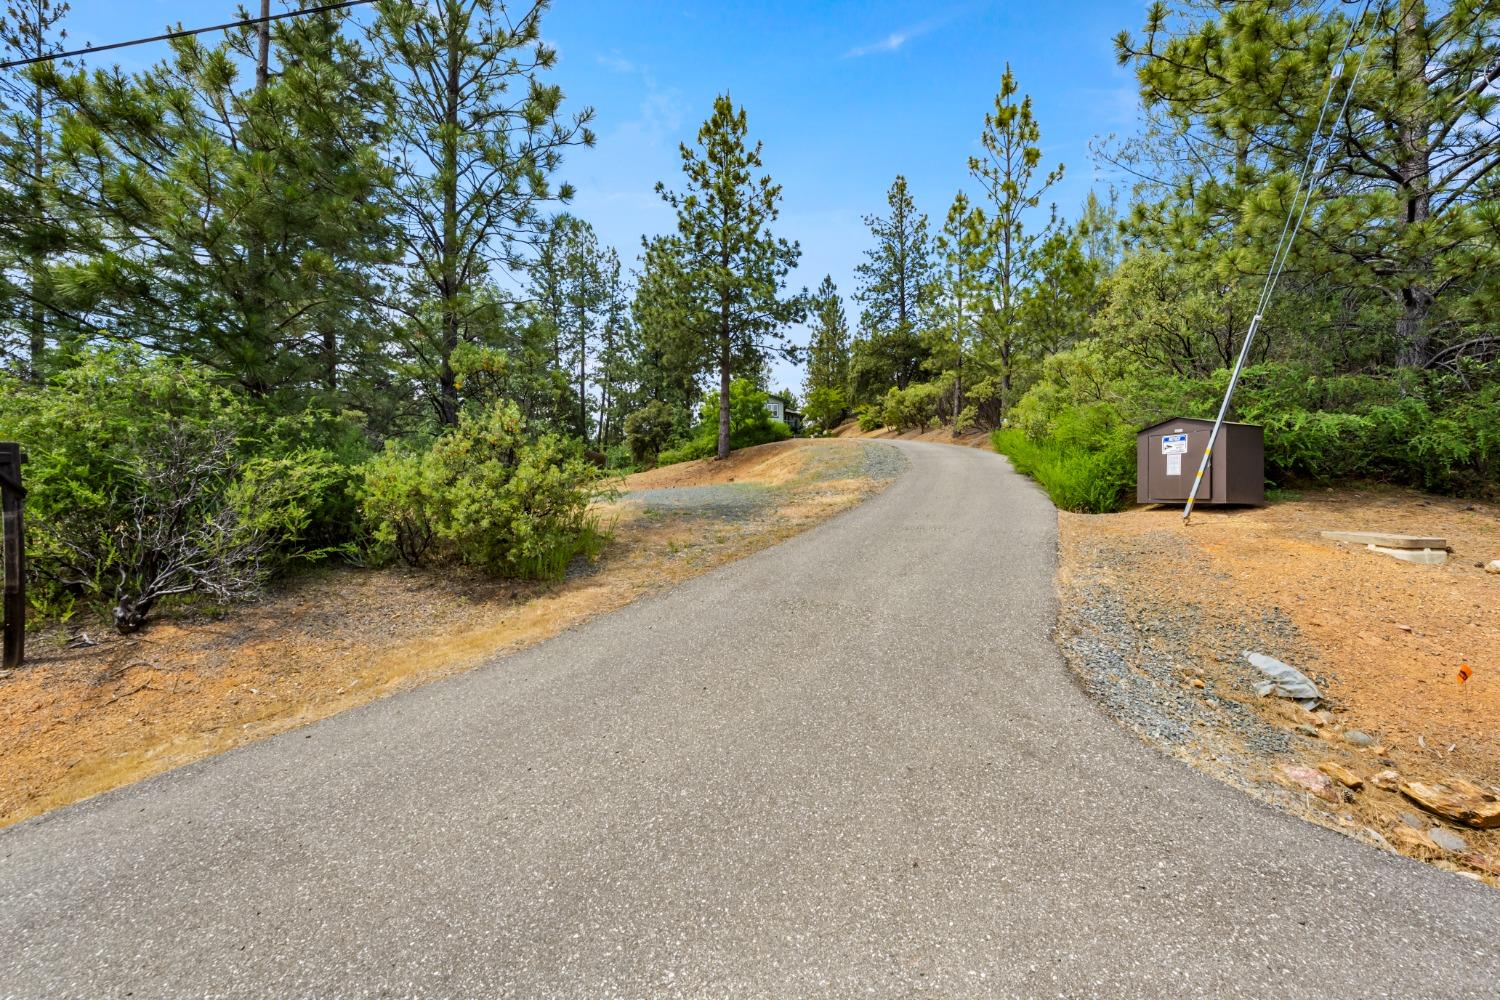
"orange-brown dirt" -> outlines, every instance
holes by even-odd
[[[5,761],[0,804],[0,827],[241,744],[287,730],[534,644],[592,617],[771,545],[858,503],[887,481],[858,474],[855,444],[799,440],[737,452],[728,462],[661,469],[630,477],[622,485],[626,491],[736,481],[769,489],[768,502],[754,515],[730,521],[683,511],[646,511],[627,494],[600,509],[614,537],[594,565],[578,567],[561,584],[513,583],[447,570],[325,568],[307,573],[260,600],[209,619],[186,610],[168,614],[135,637],[117,637],[89,627],[93,646],[54,631],[35,638],[27,665],[0,677],[0,759]]]
[[[991,450],[991,431],[985,430],[970,431],[955,435],[951,427],[943,426],[932,427],[924,431],[913,430],[898,432],[892,428],[881,428],[874,431],[860,431],[857,421],[849,421],[834,429],[833,435],[840,438],[879,440],[910,440],[940,443]]]
[[[1138,509],[1115,515],[1060,514],[1062,630],[1089,629],[1090,623],[1070,620],[1092,587],[1104,587],[1139,622],[1163,608],[1197,607],[1181,621],[1191,665],[1177,680],[1192,697],[1236,700],[1291,734],[1289,755],[1279,755],[1247,778],[1284,806],[1289,798],[1271,783],[1286,762],[1345,765],[1366,782],[1363,789],[1332,806],[1306,795],[1297,800],[1312,818],[1380,842],[1382,837],[1403,852],[1495,880],[1500,873],[1500,830],[1480,831],[1428,817],[1397,791],[1372,787],[1370,777],[1387,769],[1418,782],[1460,777],[1500,794],[1500,578],[1478,565],[1500,557],[1500,511],[1489,505],[1382,488],[1316,492],[1260,509],[1199,509],[1186,527],[1177,508]],[[1293,666],[1317,679],[1332,711],[1311,713],[1277,698],[1260,699],[1244,684],[1243,668],[1222,648],[1245,622],[1270,617],[1291,622]],[[1444,536],[1453,551],[1445,566],[1421,566],[1320,537],[1321,530],[1372,531]],[[1435,851],[1411,836],[1401,813],[1461,834],[1469,852]],[[1357,748],[1342,737],[1353,729],[1374,736],[1374,746]],[[1463,663],[1473,671],[1465,684],[1457,679]]]

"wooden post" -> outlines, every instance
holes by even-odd
[[[25,591],[25,558],[23,524],[23,500],[25,492],[21,482],[21,465],[24,460],[19,444],[0,442],[0,514],[3,518],[4,624],[3,667],[7,669],[18,667],[23,660],[24,652],[26,598]]]

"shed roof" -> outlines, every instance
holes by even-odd
[[[1215,421],[1211,418],[1194,418],[1177,416],[1166,419],[1142,428],[1138,433],[1146,433],[1171,424],[1192,424],[1208,426],[1212,426]],[[1225,421],[1224,426],[1229,427],[1254,427],[1259,428],[1261,425],[1232,421]]]

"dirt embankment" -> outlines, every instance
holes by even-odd
[[[898,432],[891,428],[881,428],[874,431],[860,431],[857,421],[848,421],[834,430],[833,436],[844,439],[924,441],[991,450],[991,430],[978,430],[955,434],[950,426],[936,426],[924,431],[914,431]]]
[[[215,618],[168,614],[137,637],[122,638],[93,627],[71,643],[61,632],[35,638],[27,665],[0,678],[1,826],[256,739],[275,734],[529,646],[599,614],[773,544],[847,509],[885,486],[901,467],[895,450],[851,443],[797,440],[736,452],[726,463],[690,463],[632,476],[622,482],[623,496],[600,510],[614,537],[595,565],[578,565],[561,584],[517,584],[449,570],[327,568],[306,574],[265,598]]]
[[[1401,792],[1401,782],[1441,783],[1458,779],[1500,796],[1500,576],[1485,573],[1481,564],[1500,557],[1500,511],[1490,506],[1397,491],[1373,490],[1319,493],[1257,510],[1199,510],[1185,527],[1178,509],[1142,509],[1105,517],[1060,513],[1060,642],[1083,681],[1122,722],[1165,750],[1263,798],[1374,843],[1500,884],[1500,829],[1481,830],[1428,813]],[[1320,530],[1370,530],[1444,536],[1454,551],[1444,566],[1417,566],[1321,537]],[[1311,712],[1280,698],[1259,698],[1252,687],[1261,676],[1242,657],[1245,650],[1272,655],[1309,675],[1327,698],[1325,707]],[[1460,684],[1465,663],[1473,675]]]

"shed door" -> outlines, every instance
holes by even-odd
[[[1210,429],[1196,429],[1176,433],[1168,432],[1154,433],[1149,436],[1147,458],[1149,499],[1153,501],[1186,501],[1210,435]],[[1212,459],[1197,492],[1196,500],[1203,501],[1212,499]],[[1164,454],[1164,439],[1179,438],[1186,433],[1186,451],[1178,441],[1168,441],[1166,450],[1174,453]]]

